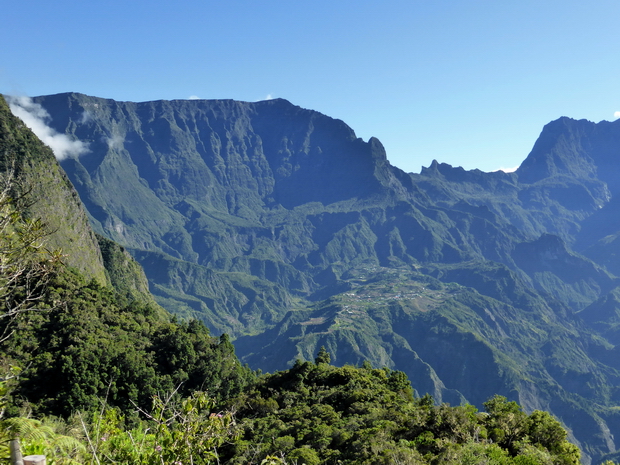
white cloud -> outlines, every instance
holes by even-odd
[[[118,150],[123,148],[124,142],[124,137],[118,134],[116,134],[110,137],[105,137],[104,140],[107,144],[110,150]]]
[[[81,117],[80,122],[80,124],[85,124],[91,121],[92,120],[92,116],[91,113],[86,110],[84,110]]]
[[[76,157],[85,153],[89,152],[88,144],[78,140],[73,140],[66,135],[58,133],[56,130],[47,125],[46,121],[51,119],[49,113],[39,104],[34,103],[29,97],[23,96],[18,97],[10,96],[6,99],[13,114],[18,117],[47,145],[53,150],[55,156],[59,161],[69,157]]]
[[[620,111],[615,111],[614,114],[614,118],[620,118]]]
[[[273,95],[270,93],[264,97],[257,100],[256,100],[257,102],[262,101],[266,101],[274,99]]]
[[[196,95],[192,95],[187,99],[192,100],[200,100],[200,97]]]

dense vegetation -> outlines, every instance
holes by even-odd
[[[21,318],[14,331],[13,337],[6,342],[3,352],[20,366],[26,367],[20,377],[20,383],[14,394],[16,399],[23,398],[32,403],[35,412],[59,415],[78,410],[96,408],[103,398],[111,405],[127,410],[136,405],[142,408],[149,408],[154,395],[171,391],[179,387],[179,394],[185,396],[196,389],[217,392],[218,398],[239,392],[252,376],[249,370],[242,368],[235,356],[233,346],[224,335],[219,340],[210,336],[205,326],[194,319],[188,323],[162,320],[154,307],[137,301],[125,302],[111,289],[105,288],[93,281],[86,283],[74,273],[65,272],[50,283],[46,302],[62,302],[55,311],[29,313]]]
[[[197,321],[179,322],[164,313],[161,308],[139,290],[140,273],[135,273],[137,266],[121,249],[102,239],[107,275],[117,288],[102,285],[95,279],[85,280],[79,271],[62,264],[62,253],[45,248],[46,228],[41,221],[24,218],[6,189],[0,203],[0,332],[3,336],[0,345],[0,462],[9,463],[9,440],[21,439],[23,454],[46,453],[51,463],[209,463],[217,456],[215,447],[232,437],[232,418],[230,414],[205,416],[253,382],[255,374],[241,365],[227,336],[212,338],[204,324]],[[147,413],[148,425],[139,413]],[[209,391],[210,398],[200,392]]]
[[[206,393],[195,391],[185,397],[177,392],[153,396],[152,407],[133,409],[112,408],[104,402],[101,407],[77,412],[63,422],[46,420],[42,423],[24,418],[11,418],[0,421],[0,440],[20,435],[25,452],[47,453],[56,463],[208,464],[213,463],[246,464],[417,464],[576,465],[580,463],[579,449],[566,440],[567,434],[558,421],[545,412],[535,411],[528,415],[514,402],[497,395],[485,402],[485,413],[470,405],[451,407],[446,404],[435,405],[430,395],[415,399],[409,381],[402,372],[372,368],[369,363],[361,367],[346,366],[339,368],[329,365],[329,354],[323,350],[317,355],[316,363],[299,361],[291,370],[260,376],[242,393],[226,396],[216,388],[209,392],[226,401],[227,409],[223,410]]]
[[[25,451],[48,453],[59,463],[68,460],[103,463],[256,463],[285,463],[418,464],[435,463],[542,464],[579,464],[579,449],[566,441],[566,430],[546,412],[536,411],[528,415],[515,403],[497,395],[485,403],[485,414],[470,405],[451,407],[446,404],[435,405],[430,395],[415,399],[409,381],[403,372],[373,368],[369,365],[336,367],[330,365],[330,356],[322,347],[314,363],[298,361],[292,369],[256,377],[240,365],[226,336],[215,342],[200,322],[179,323],[162,321],[153,309],[138,302],[123,306],[118,294],[93,282],[84,283],[75,272],[62,271],[53,281],[45,299],[64,303],[52,310],[21,315],[12,337],[5,342],[4,360],[28,367],[16,379],[11,397],[1,392],[7,417],[26,407],[37,416],[51,413],[66,419],[64,423],[6,417],[0,424],[0,437],[22,436]]]
[[[223,454],[230,456],[229,463],[258,463],[268,455],[307,464],[334,463],[366,464],[483,463],[506,464],[579,464],[579,449],[566,441],[566,431],[548,413],[537,411],[527,416],[516,403],[497,395],[485,403],[486,413],[480,413],[471,405],[453,407],[443,404],[436,406],[430,396],[415,399],[408,379],[402,372],[385,369],[374,369],[367,363],[360,367],[346,366],[339,368],[329,365],[329,354],[322,349],[317,356],[316,363],[299,361],[289,370],[261,377],[254,387],[232,401],[239,409],[237,415],[240,420],[241,439],[226,448]]]

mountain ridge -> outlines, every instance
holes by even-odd
[[[312,356],[321,344],[331,350],[336,364],[370,362],[406,371],[415,386],[442,399],[482,403],[480,381],[486,388],[520,400],[528,409],[549,407],[570,429],[590,458],[615,452],[617,382],[620,378],[613,358],[615,344],[613,298],[618,286],[611,263],[600,261],[615,244],[594,225],[613,219],[616,191],[614,172],[606,169],[616,150],[617,127],[561,118],[547,126],[517,173],[482,173],[435,162],[415,175],[391,166],[379,140],[361,141],[345,123],[285,102],[190,101],[126,103],[73,94],[34,98],[52,115],[51,125],[59,132],[90,144],[91,153],[61,162],[81,196],[97,231],[120,242],[142,263],[157,301],[175,313],[204,320],[215,331],[227,331],[237,337],[239,355],[251,364],[275,369]],[[594,311],[596,301],[604,308]]]

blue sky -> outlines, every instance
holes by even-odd
[[[436,160],[456,166],[487,171],[518,166],[528,154],[545,123],[562,116],[597,121],[616,119],[615,113],[620,111],[620,49],[618,45],[620,2],[603,0],[587,4],[582,0],[494,1],[393,1],[209,0],[143,1],[139,0],[5,1],[0,39],[0,93],[32,96],[72,91],[119,100],[139,101],[189,98],[255,100],[281,98],[345,121],[365,140],[374,135],[382,141],[392,164],[412,173]]]

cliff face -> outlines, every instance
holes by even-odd
[[[620,169],[616,162],[619,154],[620,134],[620,126],[617,121],[613,122],[604,121],[597,124],[586,120],[575,120],[563,117],[546,125],[528,157],[524,161],[517,171],[520,182],[531,183],[555,176],[567,176],[578,179],[596,179],[605,182],[613,195],[618,195],[620,186]]]
[[[315,112],[301,109],[283,100],[272,100],[254,104],[230,101],[163,101],[139,103],[117,102],[75,94],[61,95],[35,100],[47,106],[69,105],[62,115],[54,115],[53,126],[88,143],[92,151],[81,158],[64,161],[64,166],[80,181],[99,194],[115,207],[113,195],[96,189],[102,185],[122,184],[127,194],[143,203],[155,202],[153,195],[170,210],[179,202],[191,200],[201,202],[201,207],[249,218],[255,217],[257,209],[280,205],[289,208],[315,201],[326,204],[348,199],[352,196],[366,197],[381,189],[381,185],[374,172],[377,165],[386,164],[385,153],[378,141],[363,142],[343,123]],[[96,219],[104,225],[110,220],[102,211]],[[120,178],[119,168],[129,168]]]
[[[280,100],[251,103],[228,101],[119,102],[76,94],[62,94],[34,99],[50,113],[55,130],[88,144],[90,152],[61,162],[81,198],[97,231],[127,247],[145,269],[153,295],[171,312],[202,319],[214,330],[232,333],[240,356],[257,368],[282,369],[298,358],[312,359],[319,346],[326,345],[335,364],[370,362],[406,371],[419,393],[431,392],[438,400],[482,402],[495,392],[519,399],[528,408],[550,409],[566,423],[589,455],[598,457],[614,449],[618,371],[614,358],[617,281],[611,256],[620,228],[613,221],[620,176],[613,162],[620,147],[620,126],[615,123],[592,123],[563,118],[546,126],[531,154],[516,173],[482,173],[435,162],[419,174],[407,174],[389,164],[379,140],[362,141],[342,122]]]
[[[78,195],[56,160],[50,148],[46,146],[24,125],[22,121],[13,115],[4,99],[0,98],[0,166],[3,173],[14,172],[13,188],[16,195],[27,192],[27,201],[28,207],[24,214],[33,218],[42,218],[49,233],[45,240],[52,249],[60,248],[66,256],[65,261],[68,265],[79,269],[86,277],[96,279],[102,284],[107,282],[101,254],[98,244]]]
[[[20,204],[23,209],[20,213],[29,218],[42,220],[46,233],[43,239],[49,249],[62,251],[64,265],[75,269],[88,280],[95,279],[99,284],[111,286],[128,297],[154,303],[143,271],[135,261],[121,246],[95,234],[91,226],[88,215],[77,192],[60,166],[49,146],[44,145],[21,120],[13,115],[4,98],[0,98],[0,172],[3,177],[12,176],[12,196],[25,196]],[[156,306],[163,314],[164,310]]]

